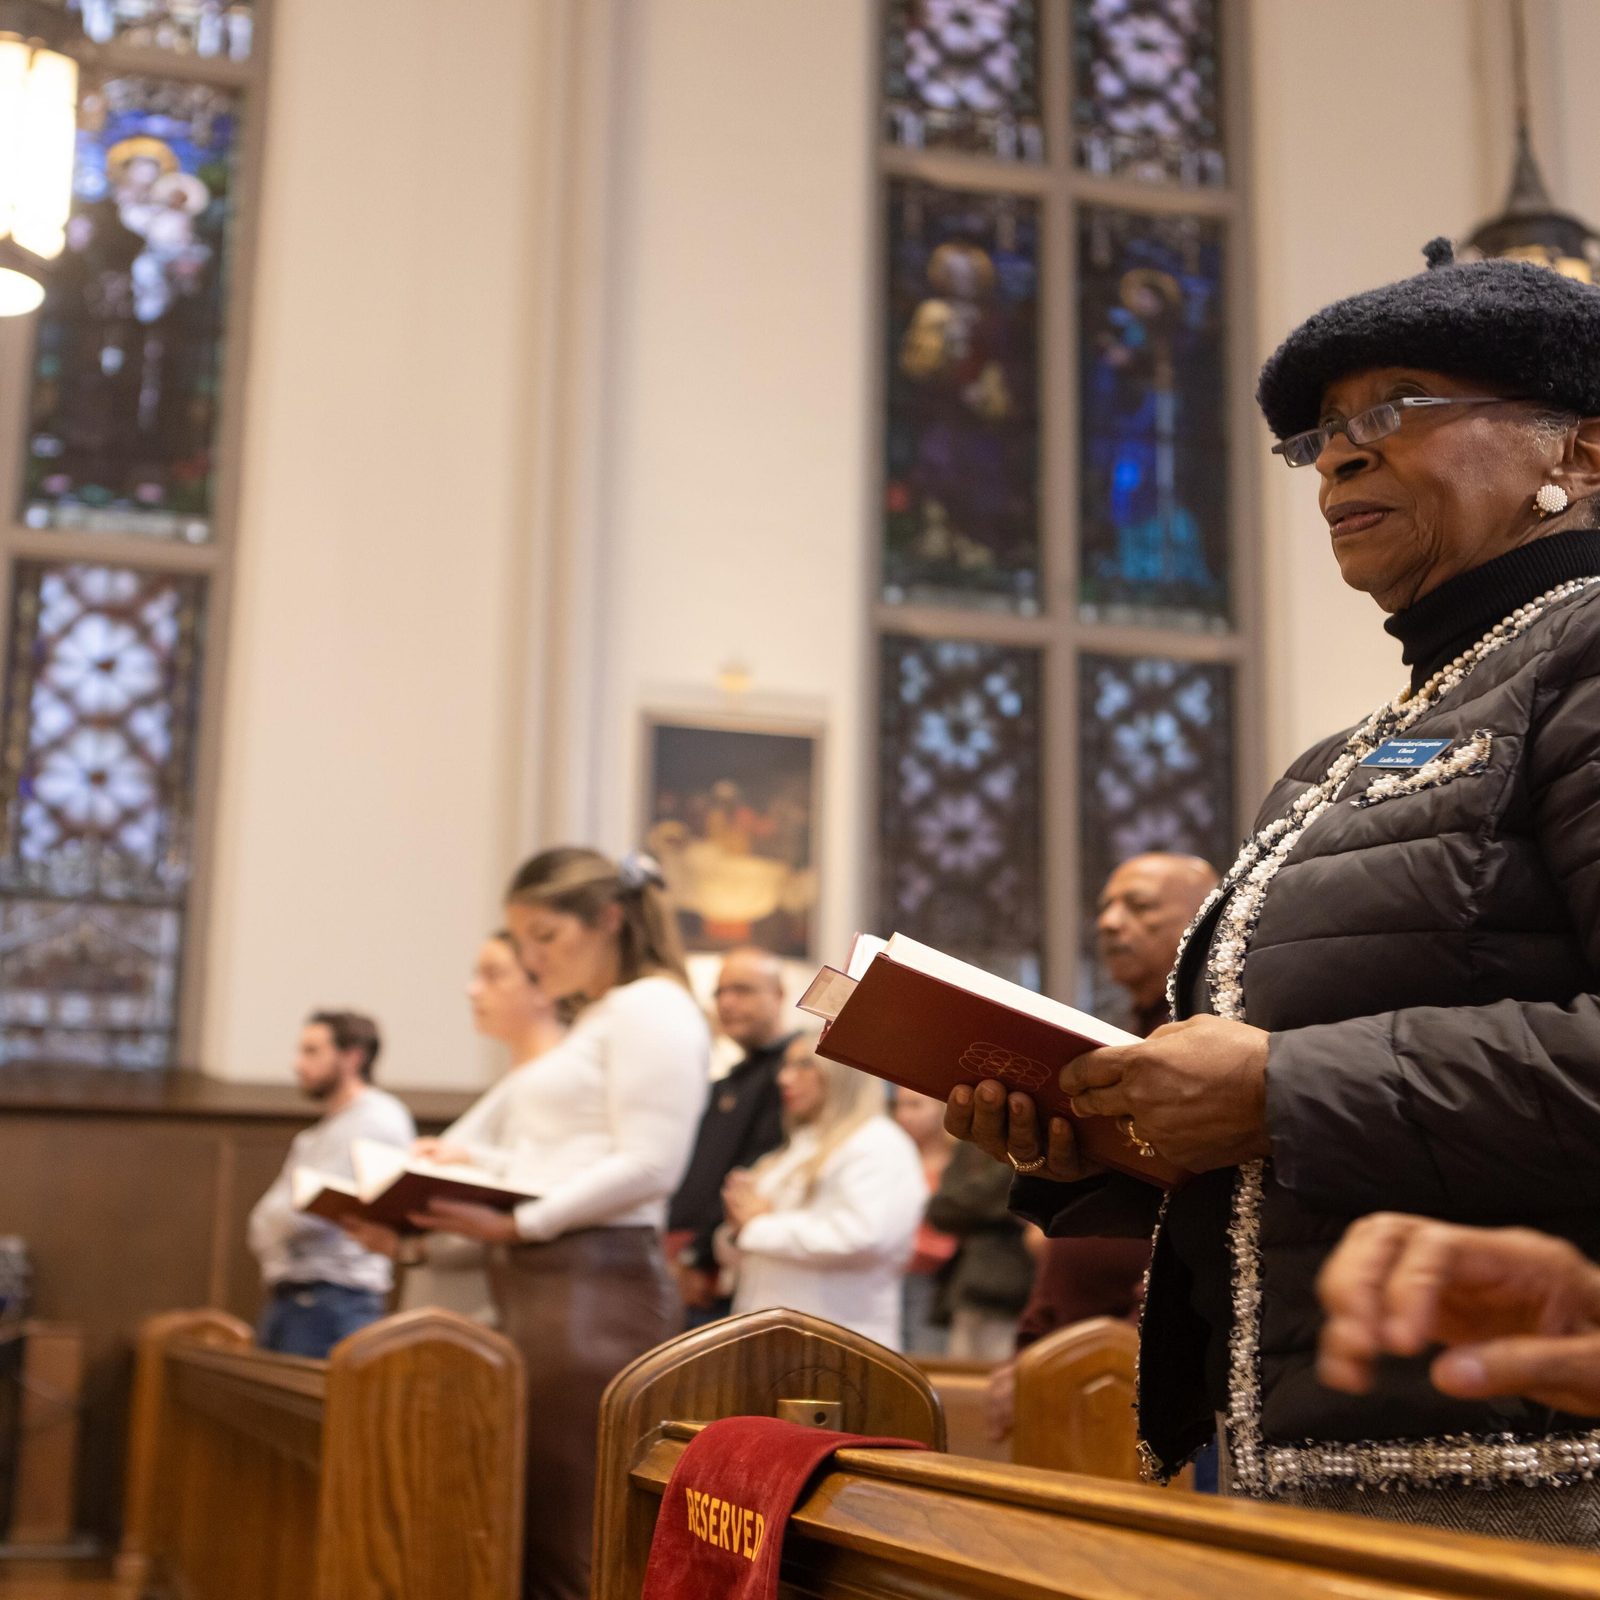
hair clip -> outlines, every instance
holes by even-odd
[[[646,851],[634,850],[622,858],[618,865],[618,880],[623,891],[627,893],[639,892],[648,884],[665,889],[665,879],[658,861]]]

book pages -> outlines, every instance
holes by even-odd
[[[890,960],[1104,1046],[1126,1045],[1139,1042],[1138,1036],[1104,1022],[1087,1013],[1018,985],[896,932],[888,942],[885,952]]]

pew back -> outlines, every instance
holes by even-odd
[[[791,1593],[823,1600],[935,1600],[941,1597],[1004,1597],[1008,1600],[1191,1600],[1195,1595],[1223,1594],[1238,1600],[1600,1600],[1600,1558],[1545,1547],[1432,1533],[1371,1521],[1184,1495],[1092,1478],[915,1452],[846,1449],[802,1498],[785,1537],[782,1575]],[[595,1600],[638,1600],[654,1517],[674,1465],[716,1401],[716,1415],[771,1414],[792,1391],[781,1312],[758,1319],[739,1319],[664,1347],[618,1376],[602,1404],[602,1485],[597,1519]],[[824,1426],[912,1436],[918,1373],[882,1353],[877,1365],[856,1365],[848,1419],[826,1418]],[[796,1317],[807,1353],[792,1371],[803,1389],[811,1372],[828,1371],[830,1332],[844,1361],[860,1343],[842,1331]],[[724,1350],[754,1336],[768,1355],[765,1383],[743,1383],[724,1370]],[[677,1397],[688,1397],[694,1419],[672,1419]]]
[[[325,1364],[252,1350],[248,1328],[215,1312],[179,1313],[152,1320],[140,1337],[130,1444],[129,1491],[118,1577],[155,1593],[173,1592],[197,1600],[517,1600],[520,1575],[524,1391],[521,1361],[508,1340],[450,1312],[422,1311],[387,1319],[344,1340]]]
[[[1010,1438],[997,1441],[990,1435],[986,1398],[997,1368],[986,1363],[922,1356],[913,1358],[938,1397],[945,1414],[950,1452],[968,1457],[1132,1481],[1139,1481],[1134,1403],[1138,1339],[1132,1325],[1116,1319],[1096,1318],[1057,1330],[1027,1347],[1013,1362],[1015,1391],[1014,1424]]]
[[[940,1402],[945,1417],[949,1450],[954,1454],[981,1459],[1012,1460],[1012,1446],[1009,1440],[993,1440],[986,1415],[986,1396],[996,1369],[990,1363],[947,1358],[918,1356],[913,1358],[917,1367],[927,1379]]]
[[[941,1408],[927,1381],[911,1362],[862,1337],[828,1323],[790,1311],[764,1311],[715,1323],[654,1349],[623,1370],[608,1387],[601,1403],[592,1600],[638,1600],[659,1498],[640,1492],[632,1477],[642,1449],[669,1419],[702,1422],[735,1415],[777,1415],[831,1429],[912,1439],[943,1451],[947,1439]]]
[[[1138,1334],[1129,1323],[1109,1318],[1097,1318],[1061,1328],[1026,1348],[1018,1357],[1012,1457],[1016,1464],[1135,1482],[1139,1477],[1134,1406]]]

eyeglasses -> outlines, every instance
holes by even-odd
[[[1291,469],[1313,465],[1336,433],[1344,433],[1353,445],[1364,446],[1399,431],[1406,410],[1447,406],[1516,403],[1516,397],[1405,397],[1364,410],[1347,419],[1339,420],[1293,435],[1272,447],[1272,453],[1280,455]]]

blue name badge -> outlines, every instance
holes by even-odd
[[[1382,744],[1360,763],[1360,767],[1372,767],[1394,769],[1413,769],[1423,765],[1449,748],[1453,741],[1449,739],[1425,739],[1421,740],[1390,740]]]

